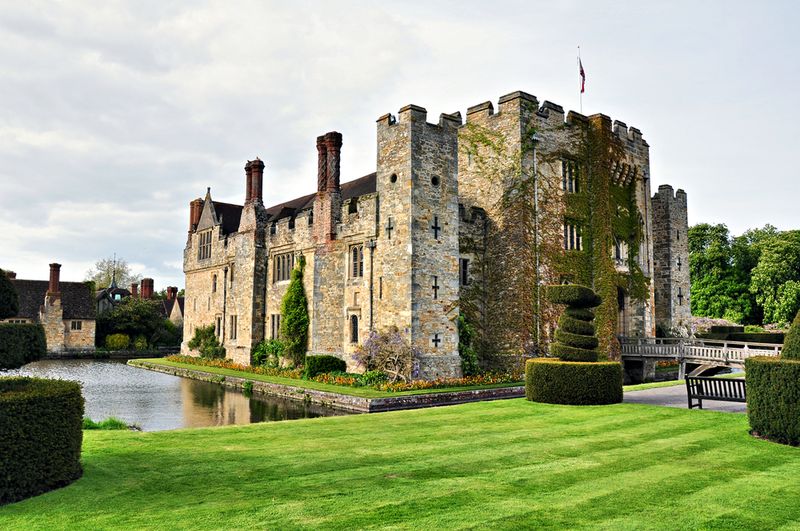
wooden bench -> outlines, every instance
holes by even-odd
[[[706,377],[696,377],[686,376],[686,383],[689,409],[696,407],[702,410],[702,400],[708,400],[738,402],[746,403],[746,385],[744,379],[737,379]],[[693,403],[694,399],[698,403]]]

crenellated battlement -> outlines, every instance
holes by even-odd
[[[401,108],[398,112],[397,117],[389,113],[383,115],[376,120],[379,127],[391,127],[399,124],[418,123],[422,123],[432,127],[445,128],[456,128],[462,125],[462,117],[460,112],[440,114],[438,123],[431,123],[427,122],[427,110],[423,107],[414,104],[410,104]]]

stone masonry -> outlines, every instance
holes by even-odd
[[[664,335],[679,336],[685,337],[689,335],[691,314],[689,301],[690,293],[688,231],[687,204],[687,195],[681,188],[675,193],[670,185],[661,185],[652,200],[655,224],[653,232],[654,248],[654,275],[653,282],[655,290],[656,310],[656,325]]]
[[[505,158],[515,160],[529,125],[537,130],[537,172],[560,180],[561,163],[552,161],[555,154],[570,150],[575,138],[574,124],[588,119],[571,111],[566,118],[561,107],[519,91],[502,97],[496,113],[491,101],[468,109],[466,124],[459,113],[441,115],[436,123],[428,123],[426,110],[413,104],[378,119],[376,173],[340,183],[342,136],[334,131],[317,138],[318,166],[316,192],[266,209],[262,201],[264,164],[259,158],[245,165],[245,198],[243,206],[213,201],[210,191],[190,203],[189,233],[184,254],[186,281],[183,353],[190,354],[187,343],[198,326],[214,325],[230,359],[249,364],[252,349],[258,342],[278,335],[281,301],[289,282],[289,273],[303,255],[306,263],[303,280],[309,304],[310,323],[308,353],[340,355],[354,369],[353,351],[373,332],[397,328],[415,349],[421,378],[461,375],[456,322],[465,290],[480,288],[484,271],[459,267],[476,261],[491,243],[491,227],[513,229],[497,206],[504,182],[486,183],[480,167],[462,150],[469,128],[478,124],[507,138]],[[653,228],[664,211],[653,208],[649,191],[649,147],[638,130],[614,121],[613,130],[627,147],[614,176],[621,183],[634,183],[644,236],[640,258],[644,273],[653,275]],[[651,299],[625,309],[621,334],[654,336],[655,316],[651,285]],[[563,211],[553,204],[539,215],[560,230]],[[536,283],[536,279],[518,279],[500,296],[511,301],[521,282]],[[508,350],[521,350],[520,338],[504,337]],[[518,162],[530,171],[535,165],[533,156]],[[551,281],[544,270],[539,282]],[[666,224],[680,222],[673,216]]]

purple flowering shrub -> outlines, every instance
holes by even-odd
[[[359,368],[365,371],[380,371],[386,374],[391,383],[400,381],[407,382],[418,376],[418,363],[417,359],[418,353],[400,333],[395,326],[385,332],[371,332],[367,340],[359,346],[354,356]]]

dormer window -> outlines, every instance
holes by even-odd
[[[198,260],[203,260],[211,258],[211,251],[212,231],[208,230],[199,234],[199,238],[198,255]]]

